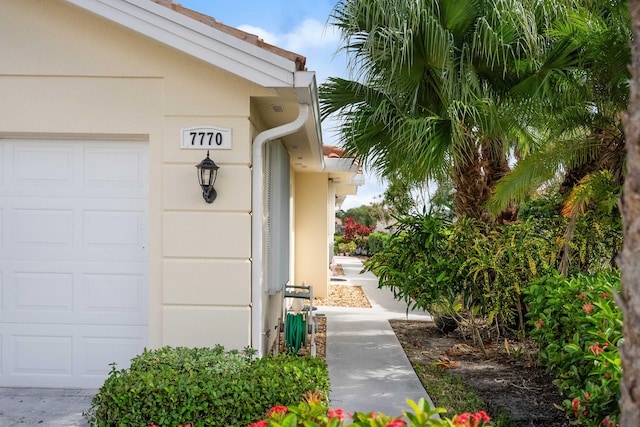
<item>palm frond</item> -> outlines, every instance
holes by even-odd
[[[583,141],[567,140],[547,145],[545,150],[535,152],[521,160],[512,171],[503,177],[494,189],[494,193],[488,202],[488,208],[493,215],[497,215],[507,206],[514,201],[525,200],[544,183],[554,179],[562,171],[572,169],[593,159],[597,154],[600,147],[596,141]]]

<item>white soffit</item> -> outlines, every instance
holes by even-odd
[[[68,2],[160,42],[264,87],[293,87],[296,68],[295,62],[186,16],[148,0],[65,0]]]
[[[351,158],[325,158],[324,161],[325,165],[324,168],[324,172],[333,173],[353,173],[357,174],[359,170],[359,165]]]

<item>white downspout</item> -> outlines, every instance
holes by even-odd
[[[308,120],[310,107],[306,104],[299,104],[299,116],[293,121],[259,133],[253,141],[252,164],[252,276],[251,335],[252,347],[257,350],[259,356],[264,355],[263,342],[263,335],[266,331],[262,329],[264,287],[263,289],[265,267],[263,254],[264,250],[263,235],[265,222],[263,176],[263,150],[267,142],[289,135],[301,129]]]

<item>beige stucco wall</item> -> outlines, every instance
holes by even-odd
[[[327,173],[295,173],[294,207],[295,223],[295,285],[313,285],[314,296],[326,298],[328,292],[329,276],[329,257],[327,249],[328,218],[327,197],[318,197],[319,194],[329,195],[329,183]]]
[[[176,345],[198,346],[222,344],[229,348],[239,348],[250,345],[251,303],[251,152],[250,97],[269,93],[263,89],[58,0],[0,0],[3,11],[0,18],[0,74],[0,135],[50,137],[59,136],[101,139],[134,137],[148,141],[150,166],[149,233],[149,346]],[[206,154],[201,150],[180,150],[180,128],[207,125],[232,129],[233,149],[212,151],[212,158],[221,167],[216,186],[219,198],[211,205],[204,203],[196,179],[195,166]]]

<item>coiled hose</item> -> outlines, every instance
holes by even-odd
[[[285,345],[287,352],[297,354],[301,347],[306,346],[307,334],[306,315],[301,313],[296,314],[292,313],[287,313],[285,325]]]

